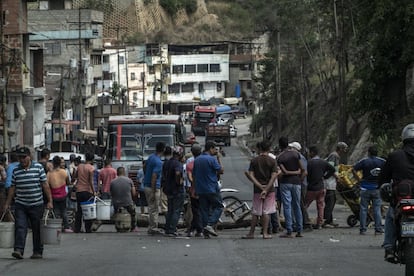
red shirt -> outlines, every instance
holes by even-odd
[[[107,166],[100,170],[99,174],[98,183],[102,182],[102,191],[100,192],[109,193],[110,191],[110,187],[111,181],[117,177],[117,173],[115,169],[110,166]]]

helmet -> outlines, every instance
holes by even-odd
[[[404,141],[408,139],[413,139],[414,137],[414,123],[406,125],[402,131],[401,137],[402,135],[402,141]]]
[[[383,201],[386,202],[390,202],[392,198],[392,187],[390,183],[385,183],[381,185],[380,190],[380,195]]]

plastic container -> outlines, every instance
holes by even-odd
[[[44,222],[41,226],[41,236],[44,244],[60,244],[61,235],[62,229],[62,221],[64,220],[55,217],[54,213],[47,210],[45,213],[44,218]],[[50,215],[51,213],[53,218],[49,218],[49,213]]]
[[[14,245],[14,233],[15,225],[14,221],[12,222],[4,222],[3,220],[5,216],[7,211],[5,211],[1,217],[0,222],[0,248],[12,248]],[[12,214],[11,217],[13,218]]]
[[[104,200],[97,198],[96,205],[97,212],[96,215],[96,219],[101,220],[110,220],[111,218],[111,211],[112,207],[111,204],[111,200]]]
[[[96,199],[95,199],[92,201],[81,202],[80,204],[82,211],[84,221],[85,220],[91,220],[96,219],[97,215],[96,208]]]

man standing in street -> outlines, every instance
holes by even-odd
[[[163,191],[167,197],[167,209],[165,229],[165,234],[169,236],[174,237],[178,236],[177,230],[177,226],[184,203],[184,199],[185,195],[184,193],[183,172],[183,166],[181,162],[182,154],[182,148],[173,148],[172,151],[172,157],[164,163],[162,171],[163,183]]]
[[[331,165],[325,160],[321,159],[318,155],[318,149],[314,146],[309,147],[309,157],[312,158],[308,161],[307,170],[307,178],[308,182],[307,191],[305,198],[305,208],[308,209],[311,203],[315,200],[317,208],[317,218],[316,223],[314,226],[315,229],[322,229],[324,211],[325,203],[325,196],[326,192],[323,180],[332,176],[335,172],[335,168]]]
[[[75,219],[74,232],[79,233],[81,232],[83,216],[83,212],[81,206],[81,202],[86,202],[93,198],[96,194],[94,186],[94,171],[95,169],[93,165],[94,158],[94,154],[90,152],[86,152],[85,157],[85,163],[78,164],[77,172],[77,176],[78,180],[76,186],[76,192],[77,210],[75,215]],[[91,233],[93,220],[84,220],[84,227],[86,233]]]
[[[41,222],[44,209],[43,192],[47,199],[47,208],[52,210],[53,206],[51,193],[43,166],[39,163],[31,160],[30,150],[26,147],[21,147],[16,152],[18,156],[20,164],[14,170],[12,176],[12,180],[5,206],[5,210],[10,209],[10,204],[13,198],[15,199],[15,239],[13,257],[17,259],[23,259],[27,233],[28,231],[28,221],[30,221],[33,239],[33,252],[32,259],[41,259],[43,255],[43,243],[41,237]]]
[[[201,219],[204,232],[204,236],[206,239],[210,238],[210,234],[214,236],[218,235],[213,228],[218,221],[223,210],[223,205],[218,182],[218,175],[223,174],[223,169],[217,156],[217,149],[214,142],[207,142],[205,145],[205,151],[198,157],[194,160],[193,176],[196,194],[199,196],[200,210]]]
[[[303,218],[300,206],[301,194],[301,180],[305,171],[300,160],[300,155],[296,150],[288,149],[288,139],[282,136],[279,140],[279,146],[282,151],[279,155],[277,161],[282,173],[281,177],[279,180],[279,184],[285,219],[285,223],[286,233],[281,235],[282,238],[293,238],[293,224],[292,213],[294,214],[296,222],[296,237],[303,237],[302,233],[303,229]]]
[[[382,202],[378,186],[378,178],[385,161],[384,159],[377,156],[378,152],[376,146],[370,146],[368,149],[368,157],[357,162],[353,167],[353,174],[360,182],[360,213],[359,217],[360,221],[360,234],[365,236],[367,229],[367,222],[368,208],[371,201],[372,203],[375,225],[375,234],[383,234],[381,208]],[[362,179],[359,179],[357,171],[362,171]]]
[[[159,206],[160,202],[160,195],[161,181],[162,167],[163,163],[161,159],[165,149],[165,144],[162,142],[158,142],[156,145],[156,152],[150,155],[145,163],[144,174],[144,190],[148,204],[149,219],[148,228],[148,235],[160,234],[158,227]]]
[[[259,216],[261,217],[261,223],[263,234],[263,239],[269,239],[273,237],[268,233],[270,216],[269,215],[276,212],[275,188],[274,183],[278,175],[278,170],[275,159],[269,156],[270,148],[270,144],[268,141],[264,141],[259,144],[259,155],[252,160],[251,160],[248,173],[249,175],[249,179],[253,184],[253,203],[251,224],[249,233],[241,238],[248,239],[253,239],[255,228],[258,222]]]
[[[101,199],[110,199],[110,187],[111,181],[115,179],[117,176],[117,171],[112,167],[111,160],[106,158],[104,168],[99,171],[98,184],[99,190],[101,195]]]
[[[336,203],[336,197],[337,175],[335,174],[329,178],[325,179],[325,184],[326,192],[325,199],[324,218],[325,220],[323,226],[325,228],[331,228],[338,227],[338,224],[333,222],[333,210]],[[330,153],[326,159],[335,169],[337,174],[338,168],[340,162],[340,158],[347,153],[348,149],[348,145],[344,142],[338,142],[336,148],[334,152]]]
[[[112,200],[112,202],[115,212],[122,207],[126,209],[131,216],[131,232],[138,232],[138,229],[136,227],[136,214],[135,205],[133,199],[136,195],[136,190],[134,184],[132,180],[126,176],[125,167],[117,167],[117,178],[113,179],[110,184],[110,193]]]
[[[190,183],[189,192],[191,204],[192,218],[190,230],[187,236],[192,236],[192,232],[196,230],[195,237],[201,237],[203,233],[202,224],[200,214],[200,208],[199,199],[195,192],[194,180],[193,176],[194,160],[200,155],[202,150],[201,146],[197,143],[194,143],[191,148],[192,157],[187,160],[186,169],[187,176]]]

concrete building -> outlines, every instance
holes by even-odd
[[[1,131],[0,152],[9,152],[18,146],[27,146],[35,150],[44,145],[44,91],[43,68],[43,49],[37,45],[30,45],[28,37],[29,35],[27,27],[27,5],[32,0],[2,0],[0,3],[0,14],[2,14],[0,21],[1,34],[0,39],[3,46],[0,50],[0,71],[1,111],[0,121]]]
[[[65,133],[63,140],[79,140],[83,137],[78,129],[89,129],[94,126],[93,108],[98,105],[96,88],[98,81],[103,79],[102,60],[103,45],[102,40],[102,33],[103,13],[98,11],[85,9],[74,9],[73,0],[44,0],[33,4],[28,11],[28,22],[30,34],[30,42],[39,45],[44,48],[44,69],[46,73],[46,92],[48,101],[47,106],[47,121],[48,137],[54,137],[53,132]],[[65,118],[65,114],[73,114],[73,118]]]

